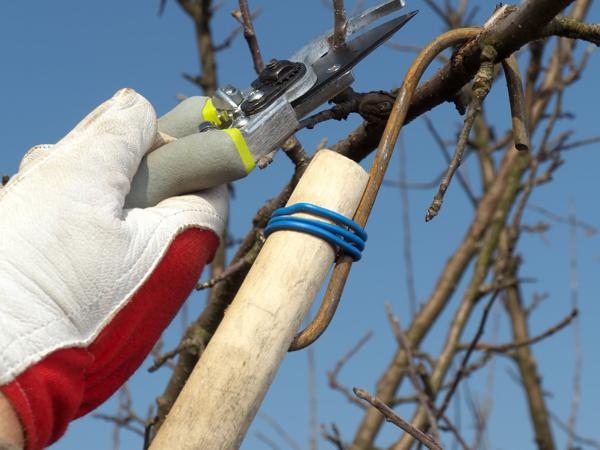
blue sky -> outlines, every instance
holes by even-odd
[[[176,104],[176,94],[195,95],[199,91],[180,76],[184,72],[195,74],[199,71],[192,24],[173,0],[168,2],[164,16],[158,16],[158,1],[62,2],[4,2],[0,8],[0,53],[4,65],[0,77],[1,174],[14,174],[23,153],[33,145],[57,141],[88,112],[123,86],[133,87],[149,99],[161,115]],[[383,309],[384,302],[389,302],[405,327],[410,323],[402,257],[401,202],[397,189],[383,188],[368,226],[370,240],[363,260],[354,266],[342,305],[330,329],[314,348],[317,372],[318,423],[336,423],[347,441],[363,414],[327,386],[325,372],[369,329],[375,333],[365,348],[347,365],[340,380],[373,391],[375,382],[396,349]],[[464,233],[473,212],[457,182],[451,187],[440,216],[426,225],[423,218],[434,191],[411,191],[410,210],[417,299],[426,300],[440,270]],[[548,292],[550,296],[530,321],[533,335],[560,321],[570,311],[569,227],[553,223],[544,240],[536,235],[523,236],[520,250],[524,257],[523,275],[537,280],[523,288],[529,301],[534,292]],[[598,237],[578,232],[576,244],[583,347],[583,390],[577,431],[599,439],[596,406],[600,400],[600,361],[594,347],[600,338],[596,321],[600,313],[598,301],[600,252]],[[264,59],[286,56],[331,25],[331,13],[317,0],[301,2],[256,0],[250,3],[264,10],[255,23]],[[569,153],[554,182],[535,191],[531,202],[567,216],[572,202],[580,219],[599,227],[600,215],[596,206],[599,187],[600,146],[596,144]],[[493,406],[488,440],[492,449],[534,448],[522,391],[511,378],[514,366],[502,357],[494,365]],[[301,352],[288,355],[260,411],[276,418],[304,449],[308,447],[307,353]],[[565,421],[570,410],[574,333],[569,329],[535,347],[551,410]],[[232,233],[240,238],[248,229],[254,211],[285,184],[293,167],[281,154],[269,168],[237,183],[231,210]],[[597,82],[600,72],[597,54],[593,54],[583,80],[567,92],[565,108],[577,117],[560,125],[559,131],[574,128],[578,139],[598,135],[597,104],[600,98]],[[409,180],[429,181],[446,166],[443,159],[420,119],[403,131]],[[383,47],[356,71],[355,90],[389,89],[398,86],[412,56]],[[62,440],[53,447],[57,450],[111,448],[112,427],[88,416],[73,423]],[[254,78],[252,64],[243,38],[235,40],[232,47],[218,54],[219,81],[245,87]],[[393,39],[397,42],[423,45],[442,30],[442,25],[422,2],[414,0],[407,6],[422,13]],[[142,415],[160,392],[169,375],[168,369],[147,375],[147,362],[131,381],[134,404]],[[353,117],[346,122],[326,124],[299,136],[310,153],[324,137],[334,143],[360,122]],[[508,104],[501,79],[487,101],[486,112],[500,135],[509,124]],[[462,120],[447,103],[429,114],[445,137],[452,139]],[[225,0],[213,20],[217,43],[236,25],[229,14],[238,2]],[[445,329],[458,302],[455,298],[424,344],[434,355],[443,345]],[[268,435],[286,448],[264,419],[257,418],[242,446],[244,450],[269,448],[256,437],[257,431]],[[472,392],[482,399],[488,371],[468,382]],[[178,317],[165,335],[168,349],[175,344],[183,323]],[[400,436],[394,426],[386,425],[377,444],[384,446]],[[139,438],[125,431],[121,435],[122,449],[141,448]],[[204,305],[204,295],[194,294],[187,304],[192,318]],[[497,303],[500,342],[508,338],[505,314]],[[463,166],[463,173],[477,186],[477,167],[469,160]],[[473,419],[463,410],[462,425],[467,437],[472,429]],[[389,180],[398,179],[398,160],[395,156],[387,176]],[[588,20],[600,21],[600,6],[594,5]],[[524,222],[533,223],[543,218],[528,210]],[[105,414],[116,410],[114,398],[100,409]],[[485,17],[493,2],[476,1]],[[564,447],[565,437],[557,428],[556,439]],[[467,329],[466,337],[473,335],[475,323]],[[332,448],[320,441],[319,448]],[[410,418],[410,410],[399,411]],[[485,336],[490,340],[492,325]]]

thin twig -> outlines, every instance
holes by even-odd
[[[477,430],[474,443],[471,447],[475,450],[479,450],[482,442],[485,442],[486,438],[486,433],[492,408],[493,400],[494,375],[496,363],[495,359],[492,359],[490,364],[487,369],[488,373],[487,374],[485,394],[483,401],[479,403],[477,410]],[[497,310],[494,318],[492,332],[492,342],[495,342],[500,328],[500,312]],[[466,382],[465,387],[468,391],[468,383]]]
[[[417,45],[407,44],[402,44],[394,42],[389,41],[384,44],[390,48],[402,52],[416,53],[416,54],[420,53],[423,48]],[[444,64],[449,62],[449,58],[442,53],[436,56],[437,60]]]
[[[410,202],[407,188],[406,187],[407,172],[406,151],[403,140],[400,138],[399,147],[399,168],[400,190],[402,215],[403,253],[404,258],[406,286],[408,295],[408,301],[410,309],[410,316],[414,318],[417,308],[417,301],[414,277],[414,268],[412,254],[412,244],[410,214]]]
[[[438,411],[438,415],[445,412],[454,393],[465,372],[470,357],[483,334],[489,313],[500,291],[496,290],[485,306],[477,331],[470,345],[461,362],[460,366],[450,387],[446,394],[441,406]]]
[[[243,258],[234,262],[225,268],[221,273],[207,281],[202,283],[198,283],[195,287],[196,290],[201,290],[211,288],[221,282],[234,275],[247,266],[247,261]]]
[[[266,421],[281,438],[294,450],[301,450],[301,447],[286,430],[282,427],[280,423],[272,417],[264,413],[259,413],[259,416]]]
[[[573,323],[574,343],[574,366],[572,386],[572,396],[570,414],[568,421],[568,431],[567,448],[573,448],[574,437],[576,433],[576,424],[579,406],[581,401],[582,354],[581,332],[579,320],[575,318]],[[570,206],[571,212],[569,217],[570,227],[570,276],[571,306],[574,310],[578,310],[578,287],[577,264],[577,248],[576,244],[577,238],[577,234],[575,204],[572,200]]]
[[[460,166],[466,147],[469,135],[476,117],[480,110],[483,101],[491,89],[491,84],[493,79],[494,67],[493,61],[496,56],[496,52],[492,46],[486,46],[482,53],[482,63],[473,81],[473,96],[469,105],[464,121],[464,125],[459,136],[455,152],[433,201],[428,210],[425,218],[426,222],[430,221],[438,214],[443,202],[445,194],[454,175]]]
[[[595,448],[596,450],[600,450],[600,441],[587,437],[582,436],[578,434],[573,434],[572,437],[574,442]],[[550,412],[551,418],[558,427],[562,430],[568,433],[570,432],[567,424],[563,421],[554,413]]]
[[[123,428],[132,432],[142,437],[144,436],[144,432],[142,429],[138,428],[130,423],[135,420],[130,417],[122,417],[114,416],[102,413],[96,413],[92,416],[97,419],[102,420],[113,423],[118,427]]]
[[[378,398],[372,396],[364,389],[355,387],[353,390],[356,396],[366,401],[382,413],[387,421],[396,425],[431,450],[443,450],[440,444],[430,436],[412,425],[400,417],[388,406]]]
[[[545,217],[558,223],[573,225],[581,229],[589,236],[593,235],[598,233],[598,229],[594,226],[577,219],[572,223],[570,218],[568,217],[561,216],[543,207],[529,203],[526,208],[533,211]]]
[[[559,86],[557,90],[556,102],[551,117],[546,126],[538,152],[535,158],[532,158],[530,165],[531,165],[529,177],[518,204],[516,206],[511,228],[511,238],[516,239],[521,222],[524,210],[530,197],[532,191],[536,184],[536,177],[540,162],[547,156],[547,150],[548,140],[556,122],[558,119],[562,110],[562,85],[559,81]]]
[[[328,382],[331,388],[340,392],[352,403],[364,409],[364,404],[356,399],[351,393],[349,389],[339,383],[337,378],[341,370],[351,357],[352,358],[372,336],[372,331],[368,331],[352,348],[337,361],[333,369],[327,373]]]
[[[503,344],[489,344],[480,342],[475,346],[475,350],[498,353],[505,353],[516,349],[520,347],[533,345],[555,334],[569,325],[578,315],[578,309],[573,309],[569,315],[564,318],[558,323],[535,337],[522,341]],[[466,349],[471,346],[463,345],[459,346],[459,349]]]
[[[202,73],[196,76],[187,74],[183,74],[184,78],[187,79],[202,89],[207,96],[212,96],[218,87],[217,68],[213,39],[211,28],[212,9],[210,1],[178,0],[179,6],[190,16],[194,22],[195,26],[196,41]]]
[[[402,330],[398,318],[394,315],[390,305],[386,303],[385,307],[388,318],[397,341],[406,353],[407,366],[410,380],[417,394],[420,403],[427,415],[432,436],[437,441],[439,441],[439,435],[436,417],[432,410],[432,399],[426,395],[418,377],[413,361],[413,356],[412,347],[409,340]]]
[[[328,432],[324,425],[322,428],[322,434],[324,438],[335,446],[339,450],[346,450],[346,446],[343,441],[340,433],[339,429],[335,423],[331,423],[331,427],[332,433]]]
[[[399,181],[393,180],[385,180],[382,182],[382,186],[393,187],[397,188],[400,187],[407,189],[420,190],[427,190],[439,185],[440,181],[443,176],[443,173],[441,173],[431,181],[427,182],[417,182],[407,181],[403,183]]]
[[[310,346],[307,351],[308,383],[309,416],[309,432],[310,436],[309,441],[309,450],[317,450],[318,446],[318,424],[316,378],[316,371],[314,351],[314,346]]]
[[[264,434],[260,432],[256,432],[258,433],[255,433],[256,438],[263,442],[267,445],[273,450],[281,450],[281,448],[270,438]]]
[[[345,44],[347,25],[347,19],[343,0],[333,0],[334,24],[334,30],[333,34],[330,39],[330,44],[333,50],[337,50],[344,46]]]
[[[233,11],[232,16],[242,24],[245,38],[249,48],[256,73],[260,73],[264,68],[264,64],[256,35],[253,24],[252,15],[249,8],[247,0],[239,0],[239,11]]]
[[[223,40],[222,42],[213,46],[214,51],[219,52],[228,48],[231,46],[235,39],[244,29],[243,23],[235,27]],[[262,8],[257,8],[251,15],[252,21],[262,13]]]
[[[430,118],[426,115],[423,116],[427,128],[430,133],[438,145],[438,146],[449,164],[452,160],[452,157],[449,152],[446,144],[433,124]],[[458,170],[456,174],[460,185],[462,186],[471,204],[476,208],[478,201],[476,197],[473,193],[470,186],[466,180],[464,179],[463,174]]]
[[[146,421],[141,418],[133,409],[131,395],[128,386],[125,384],[118,392],[117,398],[118,404],[116,415],[111,415],[100,413],[93,414],[94,418],[110,422],[114,424],[113,435],[113,450],[117,450],[120,445],[120,433],[121,429],[126,429],[142,437],[145,437],[145,430],[150,420]]]
[[[168,361],[178,355],[183,351],[186,351],[192,349],[197,349],[197,351],[202,352],[205,344],[203,340],[198,337],[194,337],[182,340],[178,346],[174,349],[167,352],[159,356],[155,357],[154,362],[152,366],[148,368],[148,372],[155,372],[161,367]]]
[[[426,214],[425,221],[428,222],[437,216],[442,206],[445,194],[455,173],[456,173],[461,163],[465,151],[468,138],[477,113],[478,114],[481,103],[476,97],[473,97],[466,114],[463,128],[460,134],[455,153],[441,182],[438,190]]]
[[[564,144],[557,149],[560,151],[570,150],[573,149],[578,148],[582,146],[588,145],[600,142],[600,136],[595,136],[597,137],[594,137],[583,139],[576,141],[570,143]]]
[[[445,23],[449,25],[447,14],[437,5],[434,0],[424,0],[427,5],[433,10],[433,12],[437,14]]]

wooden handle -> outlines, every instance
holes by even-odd
[[[150,447],[151,450],[191,449],[230,450],[239,448],[246,432],[255,415],[296,332],[308,311],[334,261],[335,253],[331,246],[319,238],[293,231],[279,231],[269,237],[222,321]],[[321,150],[313,159],[289,200],[288,205],[307,202],[332,210],[351,218],[356,209],[368,179],[368,174],[355,162],[329,150]]]

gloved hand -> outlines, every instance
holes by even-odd
[[[124,202],[141,159],[151,148],[157,137],[157,120],[152,106],[140,95],[125,88],[91,113],[56,145],[35,147],[25,157],[18,172],[0,192],[0,379],[1,391],[11,402],[24,429],[27,449],[40,449],[50,444],[63,434],[70,420],[85,414],[107,399],[140,365],[194,286],[205,264],[211,260],[217,248],[227,212],[226,186],[215,187],[196,194],[169,198],[150,208],[123,209]],[[178,138],[193,131],[203,119],[194,106],[201,107],[204,101],[193,100],[182,106],[182,114],[170,114],[164,121],[164,130]]]

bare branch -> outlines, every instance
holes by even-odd
[[[476,75],[473,86],[473,97],[469,105],[465,119],[463,128],[460,134],[454,155],[448,167],[446,174],[443,178],[438,191],[426,214],[425,221],[427,222],[433,219],[438,214],[443,202],[445,194],[453,177],[461,163],[466,147],[469,135],[477,114],[479,113],[482,102],[489,92],[491,88],[491,84],[493,77],[493,69],[494,67],[492,62],[495,57],[495,51],[491,46],[488,50],[488,54]]]
[[[339,383],[337,379],[339,373],[344,366],[364,345],[371,337],[373,333],[369,331],[345,354],[336,362],[333,370],[327,372],[327,377],[331,388],[340,392],[352,403],[364,409],[363,403],[357,400],[351,393],[349,389]]]
[[[339,429],[335,423],[331,423],[331,428],[332,430],[330,434],[327,430],[323,425],[322,430],[322,434],[324,438],[335,446],[339,450],[347,450],[346,446],[342,440],[341,435]]]
[[[182,340],[176,348],[156,357],[152,366],[148,368],[148,372],[154,372],[164,365],[166,362],[180,354],[183,351],[188,351],[192,349],[198,352],[202,352],[205,344],[204,341],[197,336],[196,336]]]
[[[500,61],[516,51],[528,42],[536,39],[541,29],[574,0],[527,0],[512,14],[507,18],[495,24],[481,33],[478,38],[468,42],[455,53],[453,61],[442,68],[430,79],[422,84],[414,95],[405,123],[409,122],[439,104],[455,97],[456,93],[474,76],[481,64],[481,50],[485,43],[493,41],[497,52],[496,61]],[[379,127],[371,127],[367,129],[363,124],[345,139],[336,144],[332,148],[345,155],[350,155],[359,159],[367,155],[379,142],[383,128]]]
[[[446,144],[438,132],[430,118],[426,115],[423,116],[426,125],[428,130],[438,145],[449,165],[451,163],[452,157],[449,152]],[[473,193],[469,185],[464,178],[461,172],[457,171],[456,173],[459,183],[464,190],[469,200],[473,206],[476,206],[478,201],[476,197]]]
[[[462,360],[458,370],[443,401],[441,406],[438,410],[438,417],[445,412],[454,393],[464,374],[467,367],[470,356],[475,349],[476,346],[483,334],[489,313],[500,291],[496,290],[491,297],[485,306],[477,331],[469,347]]]
[[[567,448],[573,448],[573,444],[576,432],[576,424],[579,407],[581,400],[582,354],[581,332],[579,320],[575,318],[573,327],[574,339],[574,363],[571,406],[568,422],[568,431]],[[570,276],[571,306],[574,310],[578,310],[578,287],[577,264],[577,245],[576,247],[577,234],[575,206],[572,201],[570,206],[571,212],[569,217],[570,229],[569,251],[570,255]]]
[[[273,450],[281,450],[281,448],[270,438],[263,433],[259,432],[258,432],[256,433],[255,434],[256,438],[263,442],[270,448]]]
[[[316,372],[314,350],[312,346],[307,349],[308,385],[309,411],[309,430],[310,434],[309,443],[309,450],[317,450],[318,434],[317,398],[317,389]]]
[[[400,189],[402,216],[403,254],[405,269],[405,277],[411,318],[415,316],[417,308],[417,301],[414,277],[414,268],[412,254],[412,244],[410,214],[410,204],[408,192],[406,185],[407,174],[406,167],[406,150],[402,139],[400,136],[399,149],[399,167]]]
[[[558,16],[542,29],[541,33],[541,37],[547,37],[552,35],[574,39],[585,40],[597,46],[600,46],[600,24],[593,24],[583,23],[573,17],[563,16]]]
[[[241,270],[247,265],[247,261],[243,258],[234,262],[225,268],[221,273],[207,281],[203,283],[198,283],[195,287],[196,290],[201,290],[211,288],[217,284],[236,274]]]
[[[384,44],[390,48],[402,52],[416,53],[417,54],[421,52],[423,48],[416,45],[396,43],[389,41]],[[441,53],[435,58],[442,63],[448,63],[449,59],[448,57]]]
[[[419,381],[413,361],[413,354],[410,342],[402,330],[399,321],[395,315],[394,315],[390,305],[386,303],[385,308],[395,336],[399,344],[404,350],[406,354],[409,377],[417,394],[417,396],[421,405],[426,411],[432,436],[437,441],[439,441],[439,435],[436,417],[432,410],[433,404],[432,399],[425,394],[424,390]]]
[[[578,315],[578,309],[573,309],[570,314],[563,318],[560,322],[538,335],[523,341],[501,344],[496,344],[478,343],[475,347],[476,350],[499,353],[505,353],[516,349],[520,347],[533,345],[557,333],[569,325]],[[470,344],[458,346],[461,349],[467,349]]]
[[[333,0],[334,24],[334,30],[333,34],[330,39],[330,43],[331,47],[335,50],[339,49],[345,45],[346,34],[347,24],[347,19],[343,0]]]
[[[583,445],[591,447],[597,450],[600,450],[600,441],[587,437],[582,436],[578,434],[573,434],[572,437],[573,441]],[[562,430],[568,433],[569,432],[568,425],[563,421],[554,413],[550,413],[551,418],[558,427]]]
[[[190,16],[194,22],[198,52],[202,75],[195,76],[184,74],[184,78],[194,83],[202,89],[207,96],[212,96],[216,90],[218,85],[217,76],[217,67],[212,34],[210,25],[212,14],[211,0],[202,0],[198,1],[186,0],[178,0],[179,6]]]
[[[229,48],[235,39],[244,29],[243,23],[239,26],[235,27],[223,40],[220,44],[215,44],[213,48],[215,52],[218,52]],[[261,14],[262,10],[261,8],[257,8],[251,15],[252,21]]]
[[[397,426],[403,430],[431,450],[443,450],[440,444],[430,436],[412,425],[394,413],[392,409],[379,399],[370,395],[366,390],[359,388],[354,388],[353,390],[356,396],[366,401],[381,412],[387,421]]]
[[[568,217],[561,216],[547,209],[540,206],[529,203],[527,206],[527,209],[531,210],[545,217],[558,223],[566,224],[570,225],[574,225],[582,230],[589,236],[593,235],[598,233],[598,229],[595,227],[578,219],[572,224],[570,218]]]
[[[252,15],[249,8],[247,0],[239,0],[239,8],[241,9],[232,12],[232,16],[241,23],[244,31],[244,36],[247,42],[249,48],[256,73],[260,73],[264,68],[264,64],[258,43],[252,20]]]
[[[300,446],[287,431],[283,428],[279,422],[272,417],[264,413],[259,413],[259,416],[266,421],[281,438],[289,445],[291,449],[296,450],[301,450]]]

